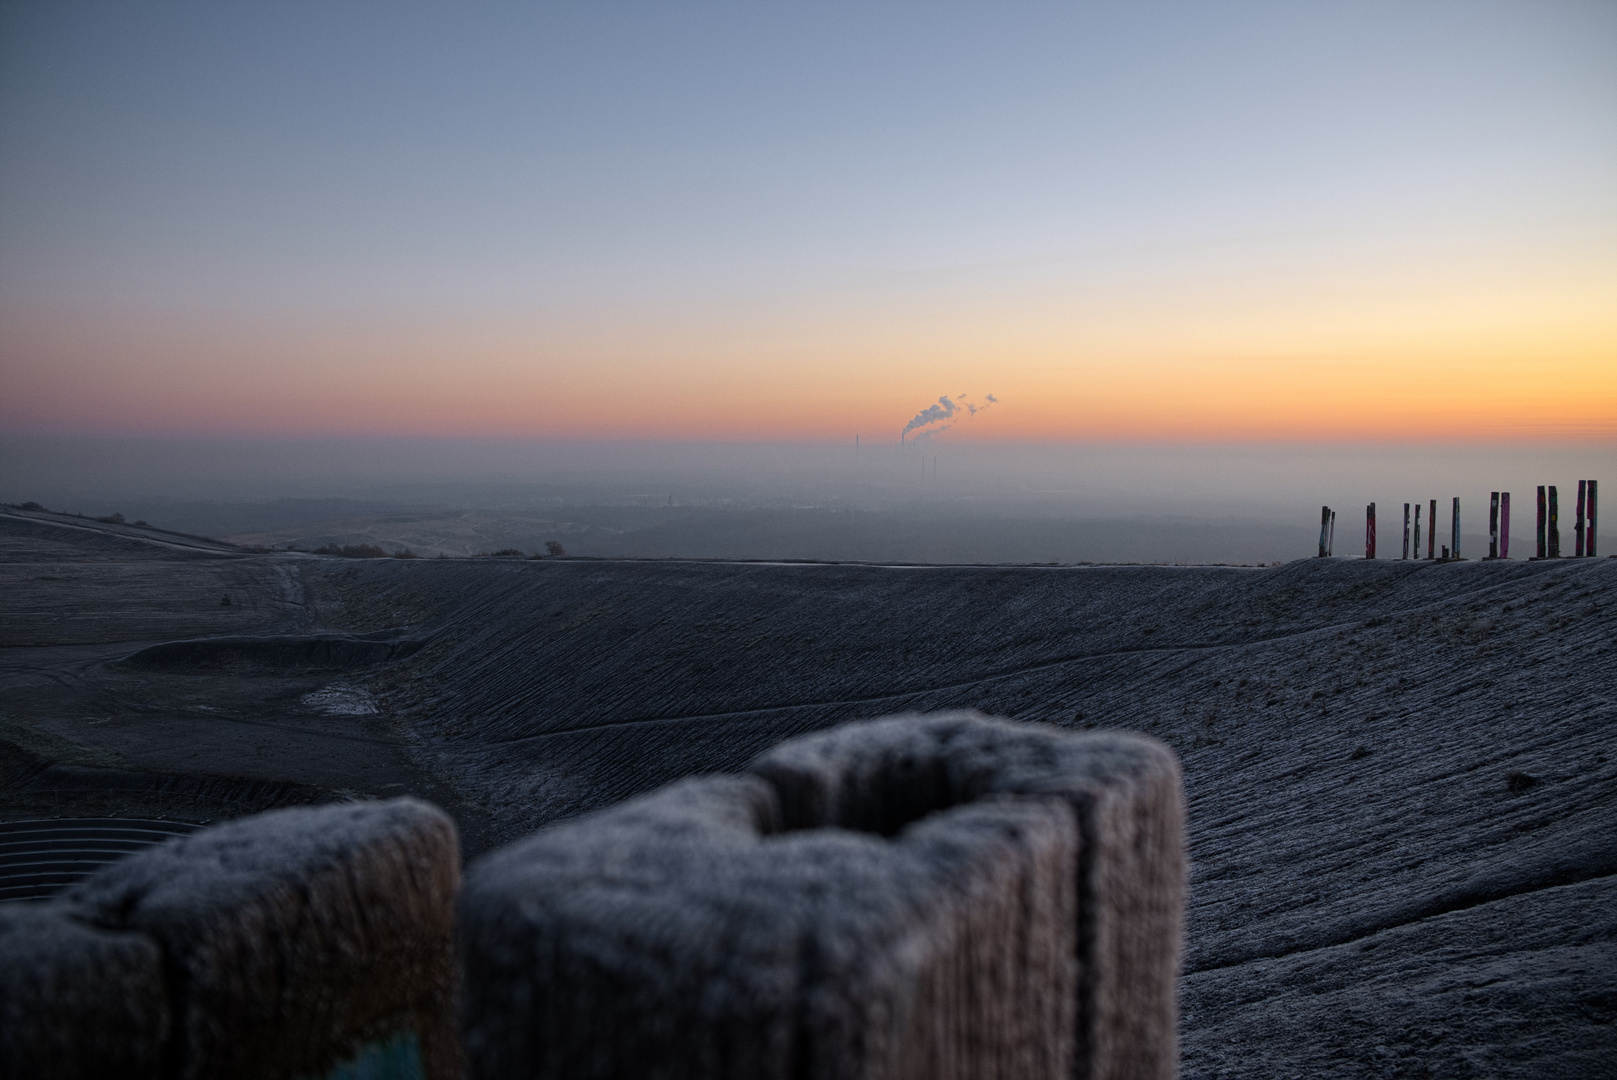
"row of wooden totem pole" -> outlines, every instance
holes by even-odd
[[[1575,537],[1573,557],[1596,557],[1597,480],[1580,480],[1578,484],[1574,527]],[[1562,558],[1558,517],[1558,493],[1555,485],[1540,485],[1537,490],[1537,559]],[[1437,548],[1437,499],[1428,501],[1426,549],[1424,558],[1439,561],[1461,560],[1460,498],[1452,498],[1451,544]],[[1510,492],[1490,493],[1488,560],[1509,558]],[[1403,534],[1402,559],[1421,558],[1421,503],[1403,503]],[[1333,554],[1335,511],[1322,505],[1318,558]],[[1366,506],[1365,559],[1377,558],[1376,505],[1373,501]]]

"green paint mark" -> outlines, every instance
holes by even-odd
[[[403,1031],[365,1045],[351,1058],[336,1065],[319,1080],[425,1080],[426,1075],[418,1037],[414,1031]]]

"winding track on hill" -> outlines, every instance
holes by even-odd
[[[1185,762],[1194,878],[1183,998],[1186,1076],[1599,1076],[1617,1054],[1617,560],[1445,564],[1308,559],[1273,569],[1162,567],[935,567],[562,560],[341,560],[144,540],[140,530],[0,512],[0,583],[7,607],[0,651],[0,806],[91,813],[113,802],[136,814],[226,816],[288,801],[415,791],[457,814],[471,852],[692,772],[731,769],[788,734],[896,711],[962,707],[1069,726],[1135,728],[1168,741]],[[383,633],[430,639],[411,657],[345,672],[253,666],[137,671],[106,663],[162,640],[238,636]],[[307,703],[333,686],[376,703],[375,714],[327,715]]]

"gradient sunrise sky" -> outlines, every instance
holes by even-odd
[[[1617,439],[1617,3],[636,4],[158,3],[0,4],[0,430],[16,433],[495,436],[524,438],[887,439],[942,393],[1002,401],[949,434],[975,440]]]

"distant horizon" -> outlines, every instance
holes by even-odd
[[[141,4],[10,4],[0,9],[0,431],[142,434],[734,440],[887,438],[944,398],[1000,399],[990,410],[941,417],[959,442],[1617,439],[1617,6],[1566,3],[1134,4],[994,8],[904,2],[795,8],[425,4],[231,5],[155,0]]]

